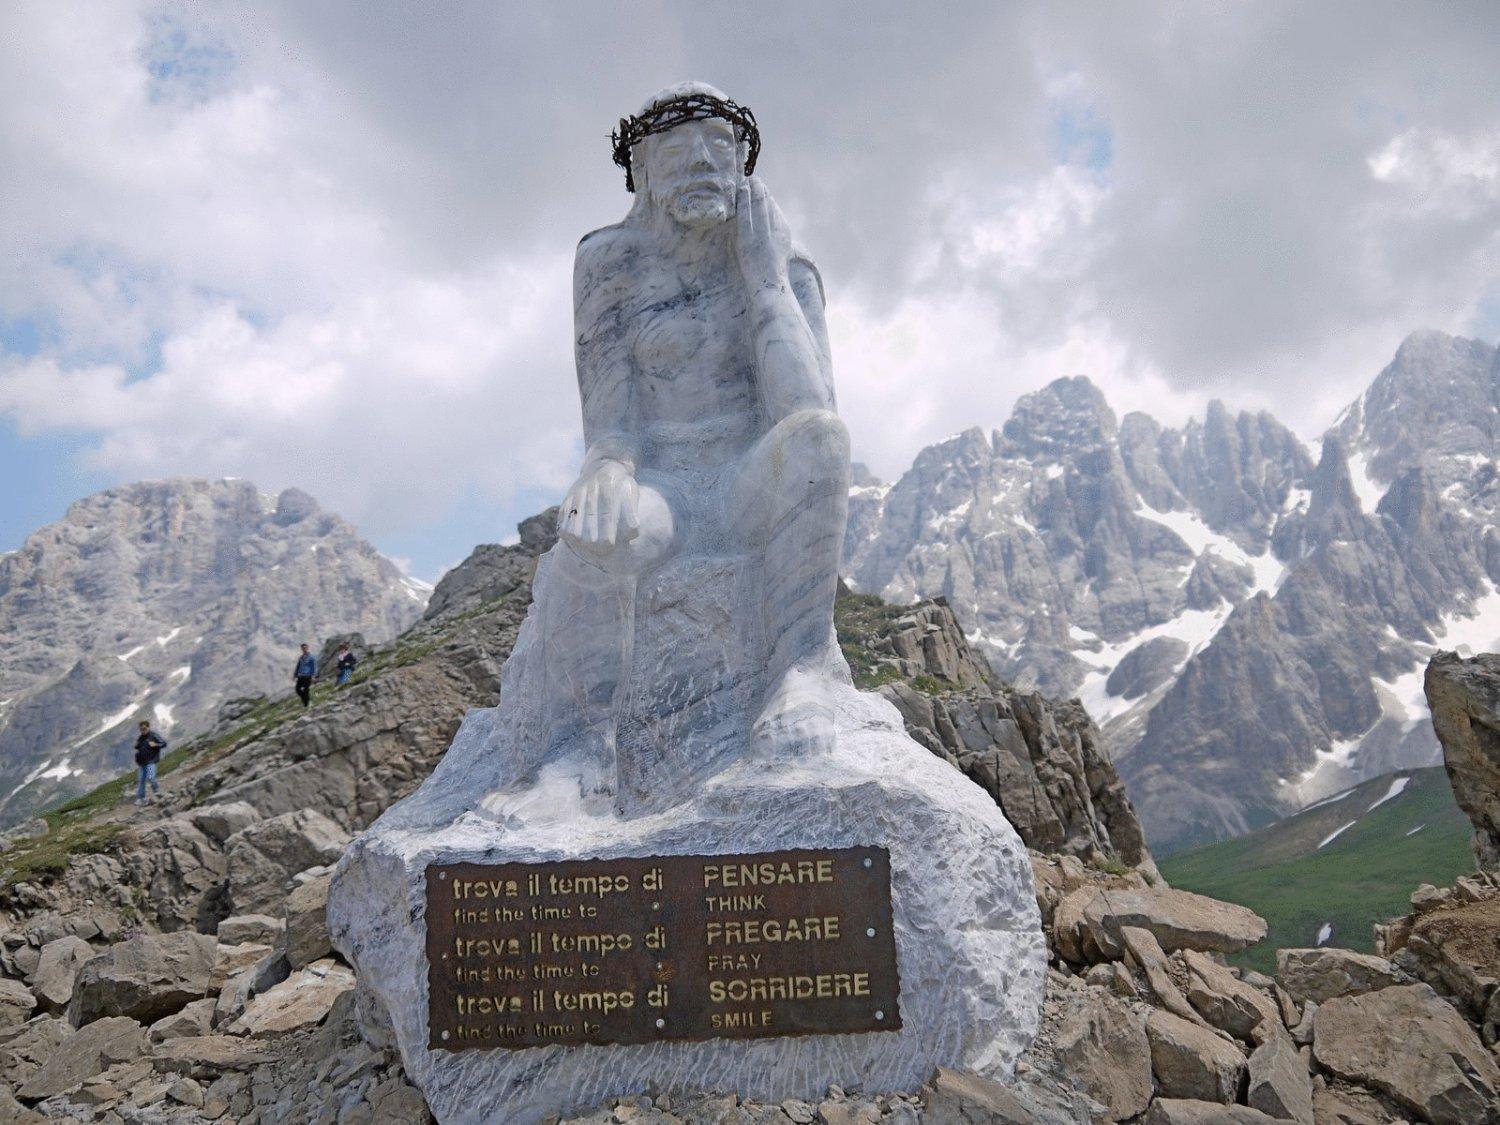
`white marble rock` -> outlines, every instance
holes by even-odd
[[[664,813],[623,818],[605,801],[581,797],[579,766],[553,762],[534,786],[500,795],[436,828],[425,816],[443,803],[424,789],[356,841],[339,867],[328,915],[335,942],[390,1013],[406,1069],[442,1123],[532,1123],[552,1113],[580,1113],[608,1097],[659,1089],[674,1091],[717,1089],[769,1101],[820,1098],[831,1082],[880,1092],[915,1091],[939,1064],[1007,1078],[1038,1027],[1047,955],[1024,846],[997,807],[976,785],[906,737],[896,710],[882,698],[844,687],[835,700],[838,737],[832,752],[801,760],[741,760],[704,783],[690,800]],[[429,1051],[424,870],[429,863],[492,863],[872,845],[889,847],[902,1028],[896,1032],[622,1045],[450,1051]],[[496,712],[472,711],[429,787],[463,786],[465,777],[481,774]]]

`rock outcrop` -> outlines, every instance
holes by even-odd
[[[1439,652],[1428,663],[1423,686],[1432,715],[1433,726],[1442,745],[1444,762],[1458,803],[1474,824],[1473,848],[1480,867],[1500,868],[1500,655],[1485,653],[1466,660],[1455,652]]]

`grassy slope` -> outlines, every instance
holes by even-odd
[[[1408,912],[1410,892],[1420,883],[1446,884],[1475,866],[1469,847],[1470,823],[1455,803],[1444,769],[1432,767],[1373,778],[1338,800],[1302,812],[1243,837],[1190,850],[1161,861],[1162,873],[1173,886],[1244,904],[1267,919],[1269,937],[1234,960],[1265,972],[1274,969],[1276,948],[1312,946],[1323,923],[1333,924],[1328,944],[1372,952],[1371,924]],[[1389,789],[1393,777],[1410,776],[1407,788],[1398,796],[1367,812]],[[1323,848],[1318,843],[1350,820],[1356,823]],[[1420,823],[1427,826],[1413,835],[1405,834]]]

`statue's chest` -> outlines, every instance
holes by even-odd
[[[679,394],[692,394],[699,386],[705,390],[741,375],[747,367],[746,312],[740,287],[725,285],[714,288],[678,287],[637,309],[631,323],[631,355],[640,374],[648,383],[671,384]]]

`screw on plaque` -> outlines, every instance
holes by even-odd
[[[876,1010],[874,1014],[877,1021],[883,1021],[885,1017],[885,1013],[881,1010]]]
[[[666,1021],[662,1018],[657,1018],[655,1022],[655,1026],[659,1029],[663,1029],[666,1025]]]
[[[863,867],[869,868],[873,866],[873,860],[867,856],[863,861]]]
[[[440,1038],[444,1041],[448,1041],[450,1038],[450,1032],[446,1030],[441,1032]]]
[[[440,871],[438,876],[440,880],[445,880],[447,877],[447,871]]]
[[[866,936],[872,938],[876,936],[876,932],[875,928],[871,927],[866,929]]]

